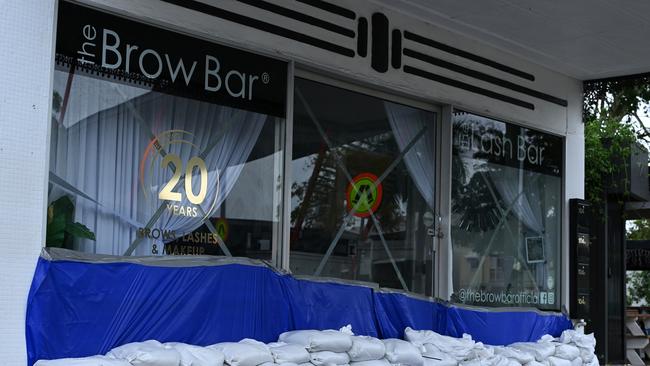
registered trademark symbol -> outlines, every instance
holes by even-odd
[[[262,74],[262,81],[264,84],[268,84],[270,81],[270,75],[266,72]]]

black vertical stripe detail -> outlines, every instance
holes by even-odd
[[[359,56],[363,57],[367,57],[368,39],[368,22],[366,18],[362,17],[358,19],[357,42],[357,52]]]
[[[300,21],[304,23],[308,24],[352,38],[356,35],[353,30],[305,14],[273,4],[263,0],[236,0],[242,3],[280,15]]]
[[[356,13],[348,9],[326,2],[322,0],[295,0],[297,1],[320,9],[352,20],[356,19]]]
[[[535,77],[534,75],[521,71],[508,66],[471,53],[433,40],[407,31],[404,31],[404,38],[425,45],[429,46],[448,53],[468,59],[507,73],[527,80],[534,81]]]
[[[389,46],[389,24],[388,19],[383,13],[374,13],[371,18],[372,24],[371,56],[371,65],[374,70],[383,73],[388,70]]]
[[[199,12],[256,29],[290,39],[335,53],[349,57],[355,57],[354,50],[326,41],[269,23],[232,12],[194,0],[159,0],[161,1]]]
[[[395,28],[392,32],[392,50],[391,59],[392,67],[396,69],[401,68],[402,62],[402,36],[400,31]]]
[[[519,106],[527,109],[534,110],[535,108],[534,104],[515,98],[469,84],[425,71],[411,66],[405,65],[403,69],[405,73],[406,73],[424,78],[440,83],[492,98],[498,100],[511,104]]]
[[[471,69],[431,56],[420,53],[420,52],[405,48],[404,51],[404,55],[430,64],[439,67],[443,68],[472,77],[473,78],[487,82],[497,86],[509,89],[519,93],[525,94],[545,101],[565,107],[569,104],[566,100],[549,95],[496,77]]]

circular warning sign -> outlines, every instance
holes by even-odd
[[[224,242],[227,241],[229,233],[229,227],[228,223],[225,218],[218,218],[215,223],[215,228],[219,236]]]
[[[352,182],[348,185],[346,197],[347,199],[347,207],[349,211],[356,207],[355,216],[360,217],[367,217],[377,210],[381,202],[383,189],[381,183],[377,184],[376,183],[378,179],[376,175],[369,173],[362,173],[353,178]]]

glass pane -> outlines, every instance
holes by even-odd
[[[141,84],[87,73],[79,69],[71,73],[69,67],[58,66],[54,78],[54,105],[52,123],[47,245],[103,254],[163,255],[222,254],[271,259],[272,243],[278,230],[281,191],[283,119],[255,112],[158,92]]]
[[[560,305],[560,269],[562,193],[562,138],[463,112],[456,112],[453,117],[452,226],[454,302],[486,306],[525,306],[558,310]]]
[[[382,286],[430,295],[433,281],[432,238],[426,234],[433,222],[434,192],[434,133],[435,113],[417,109],[342,89],[298,78],[295,85],[295,107],[293,139],[293,176],[291,204],[291,241],[290,266],[293,273],[375,282]]]

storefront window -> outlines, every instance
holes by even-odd
[[[560,306],[561,222],[562,206],[562,138],[464,112],[455,112],[453,118],[452,231],[454,301],[467,304],[486,306],[521,306],[557,310]]]
[[[284,122],[286,87],[286,64],[263,57],[199,40],[62,2],[60,6],[51,137],[47,245],[94,253],[121,255],[179,255],[216,254],[271,259],[273,247],[277,240],[281,208]]]
[[[435,129],[436,113],[414,108],[339,88],[303,79],[297,79],[295,85],[295,99],[291,201],[291,241],[290,266],[293,273],[375,282],[382,286],[431,295],[433,280],[432,247],[433,239],[426,233],[433,223],[435,180]]]

